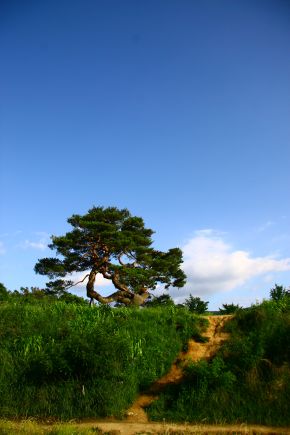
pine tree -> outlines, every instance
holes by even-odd
[[[63,236],[52,236],[52,243],[48,246],[62,258],[44,258],[39,260],[35,266],[36,273],[46,275],[51,279],[57,279],[48,283],[50,290],[56,284],[59,289],[60,284],[64,289],[76,284],[66,280],[67,275],[74,272],[88,272],[83,280],[87,280],[86,286],[88,298],[105,304],[115,302],[127,305],[142,305],[149,296],[149,290],[154,290],[158,283],[163,284],[167,290],[170,286],[181,287],[185,284],[186,277],[180,266],[182,262],[182,251],[178,248],[169,249],[167,253],[151,248],[153,231],[145,227],[143,218],[132,216],[127,209],[118,209],[114,207],[94,207],[84,215],[74,215],[68,219],[68,223],[74,228]],[[108,296],[102,296],[95,288],[94,284],[98,274],[111,281],[117,291]]]

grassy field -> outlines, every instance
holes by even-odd
[[[64,424],[55,424],[50,426],[40,425],[36,422],[29,420],[21,422],[17,422],[10,421],[0,420],[0,434],[3,435],[62,435],[101,435],[104,433],[100,430],[99,430],[92,426],[92,428],[80,428],[79,426],[72,423]]]
[[[167,372],[180,350],[186,348],[187,340],[191,337],[199,338],[207,323],[206,319],[191,314],[188,310],[174,306],[140,309],[118,308],[114,309],[104,306],[90,308],[86,305],[60,302],[46,303],[25,303],[21,300],[0,302],[0,417],[8,419],[47,419],[67,421],[72,419],[99,418],[110,416],[122,418],[137,395]],[[290,426],[290,300],[289,296],[279,301],[266,301],[249,309],[239,310],[227,327],[230,338],[210,361],[200,361],[186,366],[184,379],[180,384],[168,386],[147,410],[152,421],[188,422],[199,424],[258,424],[272,426]],[[13,433],[12,422],[2,420],[0,427],[0,433]],[[23,433],[32,433],[34,422],[30,420],[23,425]],[[71,425],[67,427],[42,427],[43,430],[73,431]]]
[[[147,388],[152,382],[167,372],[176,356],[189,337],[200,334],[200,328],[207,322],[185,310],[174,307],[145,309],[141,310],[124,308],[112,309],[106,306],[96,307],[58,302],[51,304],[27,304],[19,302],[1,302],[0,307],[0,416],[7,418],[54,417],[64,420],[89,417],[122,416],[140,390]]]

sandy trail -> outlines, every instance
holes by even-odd
[[[183,372],[182,368],[189,362],[196,361],[203,359],[209,359],[215,355],[222,343],[228,339],[229,335],[223,331],[223,325],[233,316],[226,315],[222,316],[208,316],[209,326],[203,336],[207,337],[208,341],[204,343],[199,343],[193,340],[189,340],[188,346],[188,350],[179,354],[168,373],[154,383],[147,392],[145,392],[139,396],[127,412],[127,417],[125,421],[121,422],[113,422],[99,423],[98,427],[104,431],[112,431],[112,433],[123,435],[150,434],[174,435],[191,434],[270,434],[275,435],[290,434],[290,428],[278,428],[254,425],[249,426],[245,424],[237,425],[201,425],[177,424],[164,422],[162,423],[148,422],[148,418],[144,408],[149,405],[158,398],[158,394],[170,383],[177,383],[181,381],[183,377]]]
[[[253,425],[249,425],[244,424],[238,425],[202,425],[178,424],[163,422],[165,423],[144,423],[122,422],[102,422],[94,425],[106,433],[104,434],[117,435],[146,435],[150,434],[157,435],[180,435],[193,434],[198,435],[211,434],[215,434],[256,435],[260,434],[277,435],[290,435],[290,428],[282,428]]]
[[[222,343],[228,339],[229,335],[223,331],[223,326],[232,316],[225,315],[223,316],[208,316],[209,326],[203,336],[207,337],[208,341],[204,343],[199,343],[193,340],[189,340],[188,346],[188,350],[179,354],[168,373],[154,383],[147,392],[145,392],[139,396],[127,412],[127,418],[123,421],[104,421],[96,423],[97,427],[106,432],[117,435],[143,435],[147,434],[164,435],[203,434],[260,434],[283,435],[290,434],[290,428],[278,428],[254,425],[204,425],[178,424],[165,422],[149,422],[144,408],[149,405],[158,398],[158,394],[170,383],[177,383],[181,381],[183,377],[183,372],[182,368],[189,362],[204,359],[209,359],[215,355]]]
[[[158,398],[158,394],[169,384],[177,383],[181,381],[183,377],[183,368],[188,362],[197,361],[201,359],[208,359],[212,357],[223,342],[228,338],[228,334],[224,333],[222,330],[225,323],[232,316],[223,316],[208,316],[209,325],[207,330],[203,335],[209,340],[204,343],[199,343],[191,339],[188,343],[188,350],[179,354],[168,373],[155,382],[148,391],[140,395],[127,412],[127,422],[144,423],[148,422],[148,418],[144,408],[151,404],[155,400]]]
[[[207,337],[208,341],[204,343],[199,343],[189,339],[188,350],[180,353],[168,373],[154,383],[147,392],[145,392],[139,396],[127,412],[126,420],[119,421],[113,418],[104,420],[90,420],[78,422],[72,422],[72,428],[76,429],[81,431],[85,429],[96,431],[96,427],[106,434],[117,435],[144,435],[148,434],[163,435],[204,434],[247,434],[290,435],[290,428],[282,428],[243,424],[239,425],[206,425],[178,424],[165,422],[149,422],[144,408],[149,405],[158,398],[158,394],[169,384],[181,382],[183,375],[183,368],[188,362],[211,358],[217,351],[223,342],[227,340],[228,334],[222,331],[225,322],[233,316],[208,316],[209,325],[207,331],[202,335]],[[43,425],[39,425],[40,428],[49,430],[49,426]],[[15,433],[17,433],[17,425],[15,425]]]
[[[0,434],[7,435],[26,435],[30,434],[37,435],[68,434],[80,434],[93,433],[107,435],[149,435],[147,434],[159,435],[214,434],[228,434],[243,435],[247,434],[252,435],[264,434],[273,435],[290,435],[290,428],[282,428],[243,424],[239,425],[204,425],[180,424],[161,422],[138,423],[122,421],[105,421],[92,420],[94,421],[71,422],[69,428],[67,423],[50,425],[27,421],[21,422],[9,422],[9,427],[3,428],[3,432],[0,428]]]

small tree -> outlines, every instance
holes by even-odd
[[[277,302],[281,301],[284,297],[289,296],[290,296],[290,292],[287,289],[280,285],[275,284],[275,287],[270,290],[270,294],[271,300]]]
[[[165,253],[151,247],[153,230],[145,228],[143,219],[139,217],[133,217],[127,209],[118,209],[114,207],[94,207],[84,215],[74,215],[68,219],[68,223],[74,228],[63,236],[52,236],[52,243],[48,246],[62,258],[44,258],[39,260],[35,266],[35,271],[52,279],[57,278],[57,280],[49,282],[48,287],[51,291],[55,285],[57,291],[68,288],[75,284],[64,279],[69,274],[73,272],[87,272],[82,281],[87,281],[86,285],[87,295],[90,299],[106,304],[116,302],[128,305],[142,305],[149,296],[149,290],[154,290],[158,283],[164,284],[166,288],[173,287],[182,287],[185,283],[185,275],[180,266],[182,262],[182,251],[178,248],[174,248]],[[105,278],[110,280],[117,291],[108,296],[102,296],[94,287],[97,274],[101,274]]]
[[[185,306],[187,306],[190,311],[199,314],[203,314],[207,311],[208,303],[210,302],[206,301],[208,302],[202,300],[198,297],[194,297],[190,294],[189,298],[185,300]]]
[[[151,298],[150,299],[146,301],[145,306],[148,307],[173,306],[174,306],[174,302],[172,298],[171,298],[169,294],[163,294],[159,296]]]
[[[238,306],[240,305],[238,304],[230,303],[232,304],[222,304],[222,307],[224,308],[219,308],[219,312],[223,314],[232,314],[236,312],[237,311],[243,307]]]
[[[8,299],[9,297],[9,293],[5,286],[3,285],[5,284],[0,283],[0,301],[4,301]]]

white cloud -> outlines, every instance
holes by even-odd
[[[44,239],[40,239],[39,241],[35,242],[28,240],[26,240],[22,243],[19,246],[23,248],[24,249],[28,249],[30,248],[39,250],[43,250],[47,249],[47,241]]]
[[[18,244],[17,246],[23,249],[34,249],[43,251],[47,249],[48,249],[48,245],[50,241],[50,237],[48,233],[41,231],[31,233],[35,236],[37,236],[37,240],[33,240],[27,239]]]
[[[216,237],[221,236],[227,233],[217,230],[213,229],[209,228],[211,229],[203,229],[195,231],[195,236],[208,237]]]
[[[211,232],[202,230],[197,232],[195,236],[183,247],[184,258],[183,269],[187,276],[187,283],[185,287],[179,290],[171,290],[171,293],[177,302],[182,301],[191,293],[195,295],[200,296],[228,291],[232,290],[242,285],[252,278],[275,272],[290,271],[290,258],[278,259],[272,256],[258,257],[251,256],[249,252],[241,250],[233,250],[231,246],[225,242],[221,236],[212,231]]]
[[[0,241],[0,255],[4,255],[6,252],[6,250],[4,246],[4,243]]]
[[[81,287],[85,287],[88,278],[84,279],[87,274],[88,276],[89,271],[85,272],[75,272],[66,276],[66,279],[73,281],[75,283],[79,283],[75,286],[76,288]],[[101,287],[106,287],[112,285],[111,280],[105,279],[101,274],[97,274],[95,284],[95,286]]]

